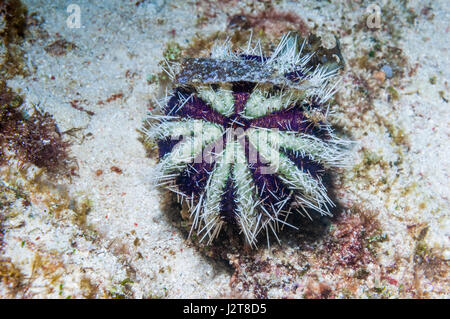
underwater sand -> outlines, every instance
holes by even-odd
[[[148,156],[139,131],[154,97],[158,95],[158,86],[147,79],[161,71],[160,63],[168,45],[190,46],[196,35],[203,38],[228,28],[228,17],[246,12],[256,13],[268,9],[268,4],[239,1],[212,2],[176,1],[76,1],[81,9],[81,28],[68,28],[66,24],[68,1],[34,1],[22,1],[41,23],[30,26],[23,45],[30,75],[9,80],[8,85],[25,96],[25,110],[32,112],[34,104],[52,115],[61,131],[72,131],[64,137],[72,143],[70,154],[77,160],[78,172],[70,179],[50,180],[38,190],[27,184],[40,170],[30,169],[26,176],[7,177],[10,167],[0,167],[2,183],[21,188],[29,195],[31,205],[26,206],[21,199],[13,200],[5,225],[4,247],[0,255],[21,274],[22,282],[14,288],[6,280],[0,281],[0,296],[19,298],[212,298],[216,297],[297,298],[449,298],[448,263],[450,258],[449,179],[450,155],[450,118],[448,82],[450,78],[449,41],[449,7],[445,0],[431,2],[430,9],[421,1],[409,1],[406,9],[398,1],[386,1],[381,16],[381,30],[372,31],[361,26],[368,3],[281,1],[273,4],[274,10],[296,13],[317,34],[328,40],[337,34],[346,63],[342,85],[331,121],[356,143],[352,154],[355,166],[338,174],[335,191],[342,211],[318,238],[291,231],[268,248],[261,244],[256,251],[231,251],[219,259],[205,247],[199,248],[187,237],[177,212],[168,212],[161,191],[151,183],[156,160]],[[61,55],[53,55],[44,49],[61,38],[76,46]],[[377,78],[384,64],[392,68],[393,76],[382,81]],[[81,223],[76,215],[83,202],[90,207]],[[75,100],[87,112],[74,108],[70,102]]]

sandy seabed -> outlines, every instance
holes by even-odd
[[[80,29],[67,26],[69,1],[50,1],[22,0],[33,18],[22,45],[29,75],[15,77],[7,82],[9,86],[24,96],[24,110],[32,113],[34,104],[52,116],[70,144],[70,154],[77,162],[77,174],[69,178],[42,177],[41,169],[30,167],[26,173],[14,173],[14,164],[0,167],[2,184],[27,194],[27,206],[17,192],[5,193],[9,203],[0,210],[4,216],[0,274],[0,296],[18,298],[212,298],[217,297],[296,298],[447,298],[450,294],[448,276],[450,221],[449,216],[450,118],[448,81],[450,77],[449,43],[450,13],[447,1],[379,1],[380,29],[369,29],[366,25],[368,1],[278,1],[274,2],[228,1],[77,1],[81,14]],[[336,97],[331,122],[354,141],[353,167],[337,173],[335,191],[341,210],[321,235],[290,231],[268,249],[263,244],[256,250],[243,251],[231,248],[220,256],[211,248],[196,245],[187,236],[178,213],[168,213],[160,190],[151,183],[156,159],[149,156],[139,132],[154,97],[159,95],[159,86],[151,79],[162,70],[159,63],[171,47],[188,47],[219,32],[232,34],[242,19],[263,34],[275,38],[287,23],[294,26],[297,20],[288,21],[285,12],[300,18],[310,31],[326,40],[339,39],[346,66],[342,73],[342,87]],[[42,180],[40,187],[35,184],[37,176]],[[57,42],[67,44],[58,49]]]

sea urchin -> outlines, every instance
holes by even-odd
[[[326,169],[342,166],[346,153],[343,146],[348,143],[336,137],[327,121],[328,109],[326,103],[336,90],[337,82],[332,80],[336,74],[336,68],[331,69],[319,64],[311,65],[312,53],[302,54],[305,43],[299,44],[296,36],[285,35],[270,56],[263,55],[259,42],[238,52],[231,50],[229,42],[213,47],[210,58],[188,58],[180,66],[171,66],[169,71],[177,85],[172,94],[159,104],[163,114],[151,114],[149,118],[149,128],[145,130],[145,135],[158,145],[160,160],[156,170],[157,182],[180,195],[188,204],[192,220],[192,228],[197,231],[201,239],[208,238],[209,242],[216,238],[224,224],[236,225],[249,245],[255,246],[258,234],[264,232],[269,240],[270,231],[276,237],[281,225],[286,225],[296,228],[285,221],[292,210],[310,216],[308,212],[315,211],[323,215],[330,215],[329,208],[333,204],[321,179]],[[176,67],[181,70],[175,74]]]

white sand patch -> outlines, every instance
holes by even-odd
[[[31,28],[33,41],[25,41],[24,47],[31,74],[28,78],[16,77],[7,84],[25,95],[26,107],[30,112],[33,104],[40,104],[40,108],[54,117],[61,131],[82,128],[72,140],[71,152],[79,164],[78,176],[66,185],[70,198],[87,198],[93,206],[87,216],[87,225],[96,233],[94,241],[85,229],[65,218],[58,219],[49,213],[41,194],[36,194],[30,207],[17,206],[18,216],[7,221],[23,227],[8,227],[4,240],[6,244],[3,255],[17,265],[26,277],[35,276],[25,297],[86,297],[80,283],[86,276],[98,289],[96,297],[110,297],[115,294],[136,297],[209,298],[229,293],[230,274],[190,246],[185,237],[161,209],[160,192],[151,185],[155,162],[148,157],[137,132],[146,116],[149,100],[157,95],[157,86],[146,83],[147,76],[159,72],[161,59],[167,43],[172,41],[185,45],[198,31],[203,35],[225,30],[228,18],[221,12],[204,27],[196,26],[196,11],[191,3],[183,1],[145,1],[136,7],[135,1],[76,1],[81,9],[81,29],[69,29],[66,24],[68,1],[25,0],[28,10],[44,20],[43,24]],[[380,264],[389,265],[398,257],[404,262],[397,269],[397,280],[411,281],[413,270],[410,263],[415,248],[407,227],[413,225],[427,225],[429,229],[424,241],[445,259],[450,259],[449,183],[450,153],[449,129],[450,109],[438,91],[444,91],[445,98],[449,100],[448,85],[450,68],[448,22],[450,17],[447,0],[433,1],[434,19],[430,22],[421,17],[418,26],[403,25],[403,39],[399,44],[411,63],[419,63],[418,71],[399,89],[400,100],[389,104],[386,96],[375,97],[372,111],[361,117],[364,128],[352,132],[359,146],[371,150],[391,164],[401,159],[401,164],[384,172],[377,168],[367,173],[374,182],[366,188],[355,183],[341,193],[344,201],[357,201],[365,210],[377,212],[384,234],[388,234],[389,241],[381,243],[384,253],[380,258]],[[348,25],[356,25],[366,10],[357,3],[353,9],[348,2],[330,3],[323,1],[298,3],[282,1],[279,9],[298,13],[311,26],[318,25],[317,34],[328,34],[341,28],[344,15]],[[409,142],[409,150],[401,156],[385,128],[375,125],[371,116],[375,113],[401,128]],[[340,34],[343,56],[348,60],[360,54],[359,48],[372,46],[369,33],[357,39],[350,35]],[[54,266],[54,273],[60,276],[52,283],[44,273],[33,273],[37,253]],[[59,38],[72,42],[76,47],[62,56],[52,56],[44,49]],[[374,183],[384,177],[392,189],[384,193]],[[407,4],[419,13],[423,5],[411,1]],[[350,81],[343,84],[344,93],[354,89]],[[423,291],[431,291],[432,282],[424,280]],[[70,102],[76,100],[78,105],[92,114],[75,109]],[[238,13],[245,4],[240,2],[230,11]],[[283,292],[273,289],[268,296],[280,296]],[[5,295],[6,287],[0,283],[0,295]],[[434,75],[437,81],[433,86],[428,79]],[[358,290],[363,296],[367,291],[362,285]],[[336,114],[337,122],[346,117]],[[70,216],[74,213],[69,209],[64,213]]]

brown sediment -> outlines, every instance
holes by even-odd
[[[277,38],[289,31],[294,31],[299,32],[302,36],[306,36],[309,32],[309,28],[303,19],[295,13],[276,10],[273,7],[253,14],[241,12],[242,13],[231,16],[228,21],[228,28],[240,28],[245,30],[252,29],[256,31],[261,31],[268,35]]]
[[[68,149],[68,143],[64,141],[54,120],[49,114],[41,114],[37,112],[28,118],[25,118],[23,113],[12,108],[4,112],[0,125],[1,129],[0,136],[0,153],[3,162],[5,162],[12,152],[14,158],[18,160],[21,166],[31,163],[40,168],[44,168],[54,171],[65,166],[69,162]]]

